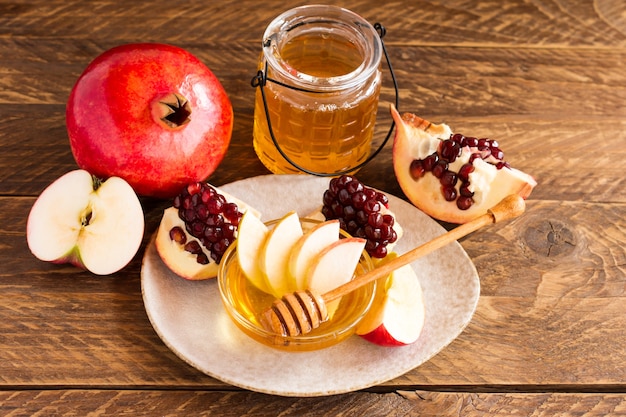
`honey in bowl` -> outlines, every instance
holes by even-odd
[[[288,351],[308,351],[322,349],[337,344],[354,334],[356,326],[369,310],[374,296],[376,283],[369,284],[341,298],[338,306],[331,318],[309,333],[298,336],[284,336],[265,330],[260,322],[260,317],[272,304],[277,298],[260,290],[251,283],[244,274],[239,266],[236,254],[237,246],[236,242],[227,250],[221,262],[218,277],[218,284],[223,304],[229,316],[239,329],[255,340],[267,346]],[[373,265],[367,253],[363,253],[354,275],[360,275],[372,269]],[[310,228],[319,222],[313,220],[301,219],[303,229]],[[276,222],[269,222],[267,226],[271,226]],[[348,236],[342,232],[342,236]]]
[[[304,6],[289,11],[275,19],[265,32],[264,48],[259,68],[265,70],[269,81],[264,85],[265,102],[259,88],[256,93],[253,135],[254,149],[264,165],[274,173],[296,173],[301,172],[282,156],[272,140],[267,119],[268,114],[273,134],[282,151],[297,165],[316,173],[333,173],[350,169],[365,161],[370,153],[381,83],[380,63],[381,53],[380,39],[371,25],[358,16],[344,9],[328,6]]]

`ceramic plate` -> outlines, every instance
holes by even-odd
[[[187,281],[173,274],[161,261],[152,242],[148,247],[144,256],[141,276],[142,290],[146,311],[155,330],[166,345],[183,360],[204,373],[229,384],[254,391],[285,396],[319,396],[349,392],[379,384],[399,376],[417,367],[439,352],[459,335],[471,319],[478,301],[480,285],[475,267],[461,246],[455,242],[413,263],[424,292],[426,311],[425,325],[419,340],[412,345],[395,348],[379,347],[355,336],[335,346],[318,351],[290,353],[267,347],[246,336],[231,322],[222,306],[216,280]],[[219,187],[252,205],[262,213],[264,221],[279,218],[288,211],[296,209],[302,217],[320,208],[323,191],[328,187],[328,179],[301,175],[268,175],[246,179]],[[395,250],[402,253],[446,231],[441,226],[413,206],[394,196],[389,196],[390,208],[405,231]]]

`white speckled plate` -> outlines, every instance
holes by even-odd
[[[221,303],[216,280],[186,281],[175,275],[162,263],[152,242],[147,248],[143,261],[141,280],[145,307],[152,325],[165,344],[184,361],[208,375],[230,384],[255,391],[286,396],[319,396],[349,392],[379,384],[399,376],[424,363],[455,339],[470,321],[478,302],[480,285],[475,267],[461,246],[455,242],[411,264],[417,273],[424,292],[426,308],[425,326],[418,341],[412,345],[395,348],[378,347],[355,336],[333,347],[313,352],[290,353],[266,347],[247,337],[228,318]],[[319,208],[323,192],[327,187],[329,179],[302,175],[265,175],[235,182],[220,188],[252,205],[262,213],[265,221],[280,217],[291,209],[303,216]],[[446,231],[441,226],[413,206],[393,196],[389,196],[390,208],[406,232],[396,247],[397,252],[402,253]]]

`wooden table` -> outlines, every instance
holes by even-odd
[[[456,340],[428,362],[398,378],[362,391],[318,398],[290,398],[250,392],[219,382],[183,362],[164,345],[151,326],[142,303],[140,276],[143,247],[128,268],[104,278],[70,267],[40,262],[29,253],[25,237],[26,216],[39,193],[56,178],[76,167],[67,139],[64,112],[69,91],[86,65],[102,51],[123,43],[142,41],[167,42],[186,48],[207,64],[220,79],[232,100],[236,118],[232,142],[225,160],[209,180],[216,185],[268,173],[255,156],[251,143],[254,90],[250,87],[264,28],[275,15],[302,2],[254,1],[209,2],[28,0],[17,2],[0,1],[0,340],[0,414],[6,416],[47,415],[425,415],[534,415],[626,415],[626,4],[622,0],[396,1],[335,2],[387,27],[386,43],[398,77],[401,108],[436,122],[444,121],[458,130],[499,139],[510,162],[539,179],[523,217],[469,236],[460,242],[475,264],[481,279],[480,303],[470,324]],[[365,183],[404,198],[392,170],[390,145],[358,175]],[[147,222],[145,244],[169,201],[142,199]],[[384,87],[381,108],[393,99],[390,84]],[[390,121],[386,111],[381,111],[381,129]]]

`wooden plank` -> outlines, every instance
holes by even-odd
[[[580,393],[482,393],[414,391],[401,391],[397,393],[379,394],[363,392],[318,398],[291,398],[270,396],[256,393],[219,391],[159,391],[144,389],[130,391],[114,390],[62,390],[32,390],[0,391],[0,411],[6,417],[41,415],[67,416],[86,415],[112,416],[127,415],[141,416],[148,415],[172,416],[176,415],[213,416],[296,416],[301,417],[327,415],[387,417],[415,416],[436,417],[444,415],[525,417],[530,415],[540,417],[569,416],[580,416],[597,417],[626,415],[626,394]]]
[[[482,282],[481,299],[473,320],[458,339],[427,363],[401,377],[382,385],[387,390],[412,384],[434,386],[459,385],[464,386],[566,384],[588,387],[594,384],[620,386],[626,390],[626,352],[622,348],[626,343],[626,297],[625,272],[626,249],[618,243],[626,241],[626,205],[574,202],[531,201],[526,215],[507,224],[496,225],[465,238],[462,243],[475,263]],[[69,384],[83,386],[153,385],[219,387],[225,386],[185,364],[166,348],[151,328],[143,307],[139,279],[141,252],[124,271],[108,277],[97,277],[68,266],[54,265],[38,261],[29,253],[24,235],[26,217],[34,198],[0,198],[0,225],[2,279],[0,287],[0,381],[4,386]],[[145,205],[147,221],[146,238],[157,226],[164,202],[152,202]],[[551,228],[558,227],[560,239]],[[548,252],[547,245],[555,246]]]
[[[626,34],[623,29],[623,4],[618,0],[603,0],[592,3],[583,0],[557,1],[520,0],[508,1],[504,4],[497,0],[484,0],[468,3],[464,1],[403,2],[399,1],[384,3],[368,0],[350,1],[331,1],[327,3],[347,7],[372,22],[381,22],[387,27],[390,39],[396,42],[419,44],[510,45],[515,46],[574,45],[623,47],[626,43]],[[0,8],[0,36],[39,38],[57,37],[71,40],[88,38],[121,42],[142,40],[151,41],[166,39],[174,43],[222,42],[234,39],[258,42],[267,24],[277,15],[290,7],[280,0],[267,0],[261,8],[254,0],[237,1],[237,7],[221,2],[208,2],[184,5],[165,1],[149,1],[126,3],[111,1],[85,2],[56,0],[52,1],[31,0],[17,4],[7,4]],[[393,38],[394,33],[402,33],[402,39]]]

